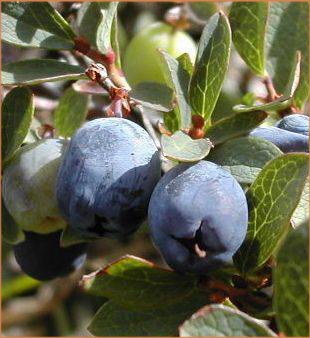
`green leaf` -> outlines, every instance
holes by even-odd
[[[253,183],[259,173],[267,162],[283,154],[277,147],[270,142],[265,140],[252,137],[242,137],[229,140],[212,150],[207,159],[220,165],[231,173],[237,180],[240,184],[249,184]]]
[[[191,108],[189,103],[188,90],[189,83],[190,77],[187,71],[183,68],[179,62],[164,51],[160,51],[164,65],[167,71],[164,72],[167,83],[169,83],[175,94],[175,100],[178,106],[174,108],[179,122],[179,129],[186,129],[190,127],[191,121]]]
[[[179,122],[179,118],[178,109],[173,109],[173,110],[167,113],[163,114],[163,118],[165,127],[171,132],[173,133],[179,130],[180,129]]]
[[[180,326],[179,331],[180,337],[199,336],[201,337],[206,336],[243,336],[247,337],[252,336],[256,337],[261,336],[265,337],[268,336],[277,336],[274,332],[267,327],[263,322],[255,318],[251,317],[245,313],[231,307],[220,304],[212,304],[201,309],[193,315]]]
[[[10,244],[16,244],[23,241],[24,240],[24,236],[23,232],[19,229],[19,227],[9,213],[4,204],[3,199],[2,202],[1,208],[2,212],[2,221],[1,225],[2,231],[2,237],[4,241]]]
[[[6,96],[2,104],[2,158],[4,162],[10,159],[17,149],[20,147],[28,132],[34,112],[33,95],[29,89],[24,87],[18,87],[11,90]]]
[[[83,68],[79,66],[71,65],[67,63],[51,59],[33,59],[29,60],[21,61],[5,64],[2,68],[2,85],[17,85],[22,84],[33,85],[45,82],[79,79],[86,79]]]
[[[187,72],[189,76],[191,76],[193,71],[194,66],[193,66],[192,62],[188,53],[184,53],[178,57],[177,60],[182,69],[186,71]]]
[[[102,296],[114,301],[125,308],[134,309],[150,309],[164,307],[182,300],[188,297],[196,291],[196,286],[198,279],[190,276],[181,276],[175,272],[157,267],[152,263],[137,257],[128,255],[100,270],[95,273],[90,274],[83,277],[82,284],[87,291],[96,296]],[[125,294],[122,290],[126,290]]]
[[[172,108],[173,92],[170,88],[163,84],[151,82],[142,82],[135,86],[130,92],[130,97],[134,99],[144,106],[150,108],[164,112],[169,112]]]
[[[119,28],[120,28],[118,21],[117,13],[115,13],[113,21],[111,28],[111,46],[116,55],[116,60],[115,62],[117,67],[121,69],[121,50],[120,52],[121,47],[119,42],[120,36]]]
[[[211,337],[234,337],[238,336],[255,337],[273,337],[277,335],[262,322],[255,318],[251,317],[245,313],[227,306],[220,304],[213,304],[205,307],[193,314],[191,318],[185,321],[179,328],[180,337]]]
[[[105,54],[111,47],[111,43],[112,29],[113,23],[116,13],[118,2],[84,2],[78,12],[77,21],[79,32],[82,36],[86,37],[89,42],[96,48],[101,52]]]
[[[2,5],[2,40],[8,43],[24,47],[51,49],[73,49],[74,45],[73,39],[75,35],[70,26],[54,8],[47,2],[7,2]]]
[[[295,55],[296,51],[300,51],[302,56],[301,61],[301,71],[300,82],[295,94],[295,103],[301,110],[308,97],[309,91],[309,4],[306,2],[273,2],[269,4],[269,14],[266,35],[266,52],[267,62],[266,66],[269,74],[272,77],[275,88],[279,93],[283,93],[290,77],[291,71],[295,62]]]
[[[299,203],[294,212],[291,220],[292,222],[293,227],[296,228],[300,226],[300,225],[308,220],[309,220],[309,179],[308,179],[303,190]]]
[[[277,255],[277,263],[273,271],[274,289],[274,301],[273,303],[276,314],[276,319],[280,332],[288,336],[309,336],[309,225],[307,221],[296,230],[291,230],[280,249]]]
[[[177,303],[159,308],[151,309],[149,311],[129,310],[123,308],[113,301],[106,302],[97,312],[88,328],[89,332],[96,336],[176,336],[180,324],[194,312],[207,303],[207,300],[200,293],[194,297],[190,297]]]
[[[234,106],[233,109],[234,111],[239,113],[244,112],[254,112],[259,110],[270,111],[276,111],[283,110],[289,107],[290,107],[293,102],[293,97],[281,96],[280,98],[272,102],[268,103],[255,105],[254,106],[250,106],[242,105],[244,104]]]
[[[255,74],[262,76],[266,75],[265,66],[265,35],[269,4],[266,2],[236,2],[232,4],[229,15],[229,20],[231,25],[233,42],[239,54]]]
[[[211,142],[207,139],[193,139],[182,131],[178,131],[171,136],[168,136],[164,134],[161,137],[161,143],[163,155],[171,160],[175,160],[183,162],[193,162],[201,160],[207,156],[212,146]]]
[[[268,116],[266,112],[262,111],[254,111],[252,112],[244,112],[235,114],[219,120],[206,130],[206,137],[208,137],[214,145],[222,143],[232,138],[236,137],[241,136],[248,133],[262,122]]]
[[[204,29],[199,43],[197,55],[192,76],[190,82],[189,96],[191,105],[194,111],[194,114],[202,115],[207,122],[209,120],[216,104],[225,76],[228,66],[230,54],[231,36],[230,27],[227,18],[224,13],[220,12],[213,15],[207,23]]]
[[[212,2],[187,2],[185,6],[189,9],[190,13],[196,17],[198,19],[202,21],[206,21],[214,14],[219,11],[218,5],[216,3]]]
[[[293,153],[280,156],[273,160],[267,163],[247,192],[247,197],[249,208],[249,223],[246,238],[242,245],[234,257],[234,261],[240,271],[244,274],[249,271],[257,269],[263,265],[275,251],[279,243],[287,231],[292,215],[299,201],[307,179],[309,155],[300,153]]]
[[[55,126],[57,130],[59,135],[65,137],[69,137],[81,126],[84,121],[86,117],[88,105],[88,96],[77,92],[71,87],[66,90],[61,98],[57,107],[54,114],[55,116]]]

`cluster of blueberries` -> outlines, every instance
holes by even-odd
[[[233,176],[215,163],[203,160],[193,164],[186,163],[178,164],[161,177],[161,166],[160,155],[148,133],[140,126],[129,120],[118,118],[100,118],[84,124],[69,141],[50,139],[44,139],[21,148],[3,173],[3,198],[6,208],[24,233],[25,239],[14,247],[15,257],[22,270],[29,275],[40,280],[48,280],[69,274],[82,266],[86,257],[87,244],[83,243],[62,247],[60,242],[62,231],[68,224],[75,231],[87,236],[96,238],[101,237],[120,238],[132,234],[147,217],[153,240],[168,264],[176,271],[203,274],[230,262],[245,238],[248,220],[248,208],[244,191]],[[249,134],[275,143],[283,152],[297,151],[308,152],[308,117],[303,115],[291,115],[281,119],[275,127],[258,127]]]

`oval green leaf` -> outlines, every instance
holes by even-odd
[[[275,251],[286,233],[288,229],[293,212],[298,204],[308,176],[309,164],[309,155],[301,153],[293,153],[280,156],[273,160],[267,163],[247,192],[247,197],[249,208],[249,223],[246,238],[234,257],[234,261],[239,270],[244,274],[250,271],[256,270],[264,264]]]
[[[54,8],[47,2],[7,2],[2,4],[2,40],[8,43],[24,47],[67,50],[73,49],[74,45],[73,39],[75,35],[70,26]]]
[[[274,299],[273,304],[276,315],[276,320],[279,327],[279,331],[287,336],[306,337],[309,335],[309,225],[307,221],[296,230],[291,230],[280,249],[277,255],[277,263],[273,271],[274,285]]]
[[[179,331],[180,337],[188,337],[197,336],[201,337],[206,336],[243,336],[248,337],[252,336],[257,337],[277,336],[274,332],[267,327],[263,322],[244,313],[238,310],[221,304],[213,304],[202,308],[180,326]]]
[[[55,111],[55,126],[59,135],[65,137],[69,137],[81,126],[84,121],[86,117],[88,105],[88,96],[77,92],[70,86],[64,93],[59,102],[58,106]]]
[[[221,88],[227,71],[230,56],[231,38],[231,33],[229,23],[226,16],[222,11],[213,15],[207,23],[203,31],[199,44],[196,59],[192,76],[190,80],[189,95],[190,103],[194,111],[193,113],[203,116],[207,122],[210,118],[220,93]]]
[[[193,162],[198,161],[206,157],[210,151],[212,147],[212,143],[207,139],[199,139],[195,140],[186,134],[181,131],[178,131],[171,136],[168,136],[163,134],[161,138],[162,151],[164,156],[172,160],[183,162]]]
[[[231,173],[237,180],[240,184],[249,184],[253,183],[259,173],[267,162],[283,154],[277,147],[270,142],[265,140],[252,137],[242,137],[229,140],[226,142],[216,147],[210,153],[207,159],[220,165]]]
[[[22,144],[29,130],[34,112],[33,94],[28,88],[22,87],[16,87],[7,94],[2,104],[2,158],[4,162],[10,159],[15,152]]]
[[[67,63],[51,59],[32,59],[30,60],[21,61],[5,64],[2,68],[2,72],[1,76],[3,85],[17,85],[22,84],[33,85],[45,82],[59,81],[63,80],[84,79],[88,78],[84,74],[84,69],[79,66],[71,65]]]

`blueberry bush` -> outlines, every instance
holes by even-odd
[[[92,2],[79,3],[3,2],[2,8],[2,326],[5,335],[52,336],[76,335],[117,336],[309,336],[309,233],[308,229],[309,213],[309,122],[308,111],[309,79],[309,4],[305,2],[160,3]]]

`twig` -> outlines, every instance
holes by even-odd
[[[266,77],[265,77],[263,81],[266,87],[268,94],[267,98],[267,102],[272,102],[279,98],[280,96],[276,91],[273,85],[273,83],[270,77],[268,76]]]

